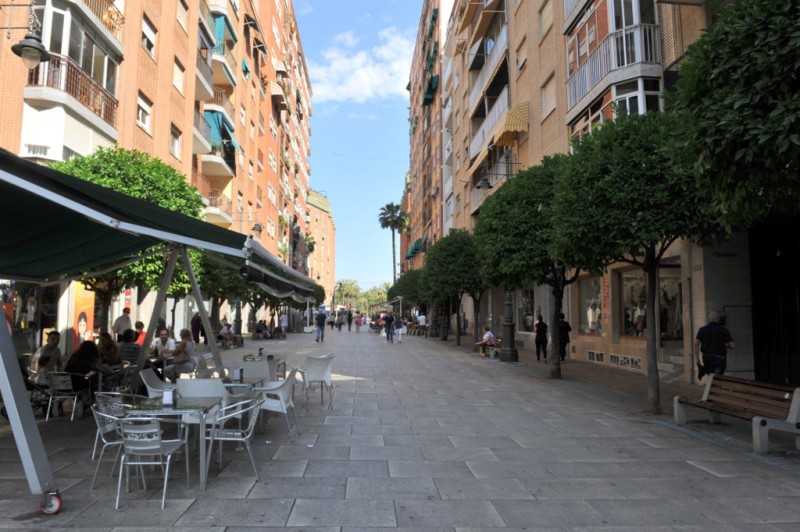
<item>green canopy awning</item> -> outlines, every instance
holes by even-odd
[[[247,263],[290,287],[293,296],[313,298],[314,281],[287,266],[246,235],[240,234],[159,206],[25,160],[0,148],[0,277],[43,282],[127,259],[161,243],[176,244],[238,258],[242,267]]]

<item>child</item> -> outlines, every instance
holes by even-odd
[[[494,347],[494,336],[490,329],[490,328],[487,324],[484,328],[484,333],[482,341],[480,343],[480,353],[481,357],[490,357],[490,354],[486,347]]]

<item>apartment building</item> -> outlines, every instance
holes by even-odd
[[[426,0],[423,5],[412,63],[412,75],[408,88],[410,95],[410,106],[409,110],[411,158],[410,176],[408,184],[408,200],[410,219],[410,247],[401,257],[401,271],[423,267],[424,251],[442,236],[443,226],[442,220],[443,162],[442,138],[441,57],[446,24],[452,5],[452,0]]]
[[[327,304],[330,305],[336,280],[335,279],[335,222],[331,206],[326,196],[312,189],[308,194],[307,203],[310,220],[307,243],[310,251],[308,276],[316,281],[320,286],[324,287],[327,298]]]
[[[613,119],[615,106],[631,113],[659,112],[663,107],[662,92],[679,77],[679,61],[713,18],[714,10],[708,3],[689,0],[457,0],[447,22],[442,58],[441,97],[442,175],[442,235],[454,227],[472,229],[484,199],[521,169],[538,163],[545,155],[568,152],[571,139],[579,139],[605,121]],[[780,350],[774,335],[758,333],[752,294],[760,284],[753,272],[775,268],[783,272],[786,265],[764,263],[760,256],[780,256],[779,252],[759,254],[749,247],[747,234],[706,249],[681,240],[672,246],[659,269],[657,324],[659,367],[674,378],[692,382],[692,335],[704,322],[708,310],[723,311],[739,347],[729,357],[729,372],[747,377],[766,375],[775,380],[775,372],[788,366],[786,352],[779,364],[758,353],[759,336],[764,338],[762,352]],[[603,276],[583,276],[568,291],[563,302],[574,332],[569,356],[632,371],[647,371],[643,298],[645,281],[641,271],[616,263]],[[517,347],[532,348],[534,340],[525,317],[549,313],[549,289],[532,284],[512,294]],[[425,138],[438,132],[415,133],[420,127],[414,110],[417,101],[424,97],[428,75],[420,56],[416,56],[410,79],[412,168],[424,176],[425,162],[434,158],[426,152]],[[481,318],[498,331],[504,322],[504,291],[494,286],[482,299]],[[418,184],[412,179],[409,195],[412,239],[437,232],[428,227]],[[416,52],[424,49],[429,38],[421,21]],[[422,267],[411,244],[408,268]],[[425,2],[421,20],[430,21],[434,6]],[[465,298],[458,312],[471,316],[471,300]],[[782,304],[777,293],[769,299],[776,305]],[[759,242],[774,241],[761,235]],[[776,292],[762,285],[765,293]]]
[[[306,201],[310,178],[311,86],[291,0],[32,0],[32,11],[40,25],[43,44],[51,52],[51,59],[28,72],[8,46],[0,47],[0,64],[9,87],[0,102],[7,124],[0,133],[0,145],[12,152],[45,163],[90,154],[98,148],[116,145],[149,153],[182,172],[204,199],[204,218],[211,223],[252,236],[291,268],[307,275],[311,253],[307,244],[311,221]],[[65,326],[74,308],[75,286],[47,287],[46,304],[57,307]],[[0,22],[9,27],[28,26],[27,7],[0,7]],[[136,303],[135,293],[117,305]],[[144,300],[142,309],[152,306]],[[14,35],[27,33],[21,28]]]

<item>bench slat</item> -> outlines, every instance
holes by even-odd
[[[742,400],[726,396],[717,396],[711,395],[706,402],[713,404],[740,410],[755,415],[762,415],[773,418],[780,419],[786,419],[788,415],[788,408],[771,408],[766,406],[755,404],[746,400]]]
[[[709,392],[709,398],[714,397],[729,397],[734,399],[738,399],[757,404],[775,408],[788,410],[791,404],[791,400],[785,400],[783,399],[777,400],[770,397],[766,397],[753,393],[745,393],[712,386]]]
[[[790,402],[794,391],[769,389],[760,387],[750,384],[744,384],[733,382],[726,382],[724,381],[712,383],[716,387],[724,389],[729,389],[733,391],[760,396],[761,397],[769,398],[783,402]]]

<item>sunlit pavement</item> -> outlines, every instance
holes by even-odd
[[[248,341],[244,347],[221,352],[227,366],[236,367],[249,352],[286,354],[289,367],[302,366],[305,355],[334,353],[334,409],[322,406],[318,388],[300,417],[301,433],[290,443],[283,418],[271,417],[262,432],[256,432],[254,447],[262,483],[258,483],[246,455],[227,445],[221,469],[212,462],[206,495],[198,492],[196,459],[192,459],[191,486],[187,491],[182,463],[172,469],[165,511],[160,509],[159,472],[148,472],[148,489],[123,493],[120,511],[113,510],[117,479],[110,477],[112,458],[107,456],[94,491],[88,490],[95,465],[90,459],[96,425],[89,415],[72,423],[64,417],[39,424],[64,504],[62,513],[50,518],[38,513],[39,497],[31,495],[6,422],[1,420],[0,527],[15,529],[76,528],[98,530],[286,528],[347,531],[401,528],[408,530],[797,530],[800,525],[800,456],[789,437],[773,436],[770,456],[751,453],[749,424],[728,419],[718,427],[707,424],[703,412],[690,411],[690,425],[676,428],[668,412],[672,393],[701,393],[695,386],[663,385],[662,400],[667,416],[644,416],[646,389],[643,375],[568,360],[561,380],[550,379],[548,368],[525,351],[515,365],[479,358],[466,337],[459,348],[454,341],[410,337],[391,344],[373,333],[326,329],[324,343],[315,343],[313,334],[290,334],[285,341]],[[305,400],[300,388],[294,397],[299,410]]]

